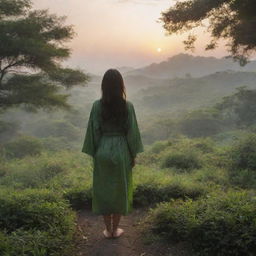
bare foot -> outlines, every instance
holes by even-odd
[[[124,232],[124,230],[120,228],[118,228],[114,231],[113,232],[113,237],[115,237],[116,238],[121,236]]]
[[[108,231],[105,229],[103,232],[103,233],[106,239],[107,238],[111,238],[112,237],[112,233]]]

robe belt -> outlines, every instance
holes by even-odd
[[[122,132],[103,132],[102,135],[111,136],[123,136],[126,134]]]

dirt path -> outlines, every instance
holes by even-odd
[[[159,243],[156,243],[149,245],[144,244],[139,229],[139,222],[146,213],[146,210],[134,209],[130,215],[126,216],[122,216],[120,223],[120,227],[124,229],[125,233],[120,238],[112,239],[106,239],[102,232],[105,228],[102,216],[96,216],[89,210],[84,210],[77,213],[77,227],[75,247],[77,248],[73,255],[80,256],[187,256],[180,246],[173,246]]]

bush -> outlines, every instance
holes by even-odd
[[[179,121],[179,128],[182,133],[191,138],[200,137],[205,137],[214,135],[218,133],[223,130],[224,126],[224,122],[214,115],[217,113],[213,113],[206,110],[194,110],[193,112],[189,114],[183,119]]]
[[[193,180],[194,180],[203,184],[207,184],[209,187],[209,184],[216,184],[227,187],[228,186],[230,186],[230,182],[228,173],[226,169],[222,168],[214,167],[208,167],[210,166],[194,171],[192,175],[193,175]]]
[[[56,230],[52,229],[45,231],[35,230],[37,229],[25,230],[21,228],[12,232],[6,233],[8,232],[0,232],[0,255],[13,256],[21,255],[22,256],[29,255],[44,256],[49,255],[56,256],[71,255],[72,243],[72,239],[71,235],[63,237],[62,235],[56,233]]]
[[[4,148],[7,157],[11,157],[22,158],[28,155],[34,156],[40,154],[43,148],[42,144],[40,140],[36,138],[31,136],[23,135],[14,140],[11,141],[5,144],[4,143]]]
[[[46,190],[28,189],[23,191],[3,190],[0,191],[0,228],[3,232],[0,232],[0,255],[16,256],[17,255],[40,255],[38,256],[52,255],[57,256],[70,255],[68,252],[72,246],[71,245],[75,228],[74,222],[75,220],[75,214],[70,210],[68,202],[62,199],[60,194]]]
[[[232,170],[229,174],[229,178],[232,185],[234,185],[238,186],[242,188],[251,189],[255,189],[256,187],[256,172],[251,172],[253,171],[246,169],[242,169],[244,170]]]
[[[205,138],[201,138],[191,139],[183,135],[175,138],[169,138],[168,140],[156,142],[150,146],[148,150],[139,155],[137,161],[138,163],[150,166],[159,166],[163,168],[170,168],[165,166],[165,162],[168,167],[168,159],[166,158],[171,158],[170,166],[176,168],[180,170],[192,170],[194,167],[199,168],[204,165],[208,163],[207,159],[213,157],[217,156],[217,149],[213,140],[209,137]],[[191,160],[195,165],[190,166]],[[217,162],[213,159],[214,164]]]
[[[80,186],[78,187],[74,187],[69,189],[63,193],[63,197],[68,200],[73,209],[80,210],[88,207],[89,208],[91,207],[92,195],[92,187],[89,188],[84,186]]]
[[[32,228],[36,228],[38,230],[46,231],[50,228],[54,226],[56,227],[64,233],[68,233],[71,225],[72,226],[71,219],[72,213],[69,208],[69,204],[61,198],[61,196],[56,193],[51,192],[47,190],[28,189],[23,191],[11,191],[7,190],[1,191],[0,204],[0,228],[5,229],[9,231],[13,231],[19,228],[24,228],[22,229],[28,230]]]
[[[5,164],[1,163],[2,165],[0,167],[0,178],[6,175],[8,171],[7,170],[7,166],[6,168]]]
[[[205,137],[207,138],[202,138],[198,139],[198,138],[192,140],[192,147],[196,149],[198,149],[203,153],[210,153],[214,152],[214,141],[209,137]]]
[[[133,201],[135,207],[146,206],[152,206],[157,203],[162,202],[168,201],[174,198],[176,199],[179,198],[191,198],[195,199],[202,195],[206,193],[206,191],[203,185],[197,184],[191,184],[187,185],[180,182],[174,182],[167,185],[167,184],[148,183],[140,184],[135,188]]]
[[[52,162],[54,163],[47,163],[39,169],[39,175],[43,181],[47,181],[51,179],[57,175],[61,173],[63,173],[62,174],[66,172],[66,168],[61,165],[62,164],[55,162],[57,163]]]
[[[70,143],[67,138],[63,137],[53,137],[49,136],[49,137],[41,139],[44,149],[50,151],[56,152],[57,151],[68,150],[72,149],[72,147]]]
[[[80,184],[87,184],[92,182],[92,166],[90,158],[76,152],[66,151],[54,152],[49,152],[43,151],[41,155],[37,157],[28,157],[21,159],[14,159],[7,161],[3,161],[4,165],[0,169],[3,169],[4,175],[0,180],[0,186],[6,186],[18,189],[33,188],[47,188],[58,191],[72,187],[80,187]]]
[[[133,197],[134,207],[145,206],[149,206],[162,201],[168,201],[172,198],[182,198],[184,199],[188,197],[194,199],[208,192],[209,187],[204,184],[197,182],[191,179],[191,175],[186,173],[180,174],[173,173],[168,170],[160,170],[152,169],[148,167],[137,165],[133,171],[133,190],[134,188]]]
[[[256,209],[255,199],[247,191],[230,191],[226,193],[219,191],[213,192],[206,196],[194,201],[190,199],[183,201],[179,199],[175,201],[161,203],[154,209],[151,208],[148,216],[144,221],[146,233],[150,230],[154,234],[167,242],[174,241],[187,241],[192,247],[195,254],[205,256],[203,255],[216,256],[214,255],[227,256],[254,255],[256,250],[256,217],[255,213]]]
[[[172,168],[172,167],[176,168],[180,170],[186,170],[199,169],[201,166],[201,164],[197,153],[196,152],[187,150],[187,151],[178,152],[174,151],[168,152],[163,158],[161,165],[162,168]]]
[[[170,141],[158,141],[154,143],[153,144],[150,149],[151,152],[154,153],[158,154],[159,153],[168,147],[172,145],[172,142]]]
[[[248,130],[242,129],[235,129],[231,130],[227,130],[219,133],[211,137],[216,143],[218,145],[229,145],[240,139],[242,137],[247,136],[252,132],[248,132]]]
[[[251,134],[249,135],[248,135],[244,138],[233,144],[233,145],[230,151],[231,163],[230,169],[239,169],[246,169],[252,171],[256,171],[256,134]]]
[[[48,162],[42,163],[38,162],[33,165],[30,161],[25,162],[25,161],[18,163],[21,165],[14,170],[10,169],[11,170],[4,169],[5,173],[4,177],[0,180],[0,184],[6,185],[22,189],[23,188],[39,188],[46,187],[50,185],[49,181],[59,174],[66,174],[67,170],[66,166],[61,163],[48,160]],[[1,167],[0,172],[1,174]]]

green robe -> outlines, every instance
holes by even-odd
[[[122,215],[127,215],[133,210],[133,192],[132,171],[131,160],[136,157],[137,153],[145,151],[144,150],[133,104],[127,100],[128,114],[128,118],[126,123],[122,127],[118,127],[112,123],[108,122],[103,124],[101,120],[101,102],[99,98],[93,103],[88,122],[82,152],[83,152],[93,157],[93,172],[92,207],[92,212],[98,215],[106,215],[114,213],[118,213]],[[124,126],[127,130],[127,134],[124,133]]]

